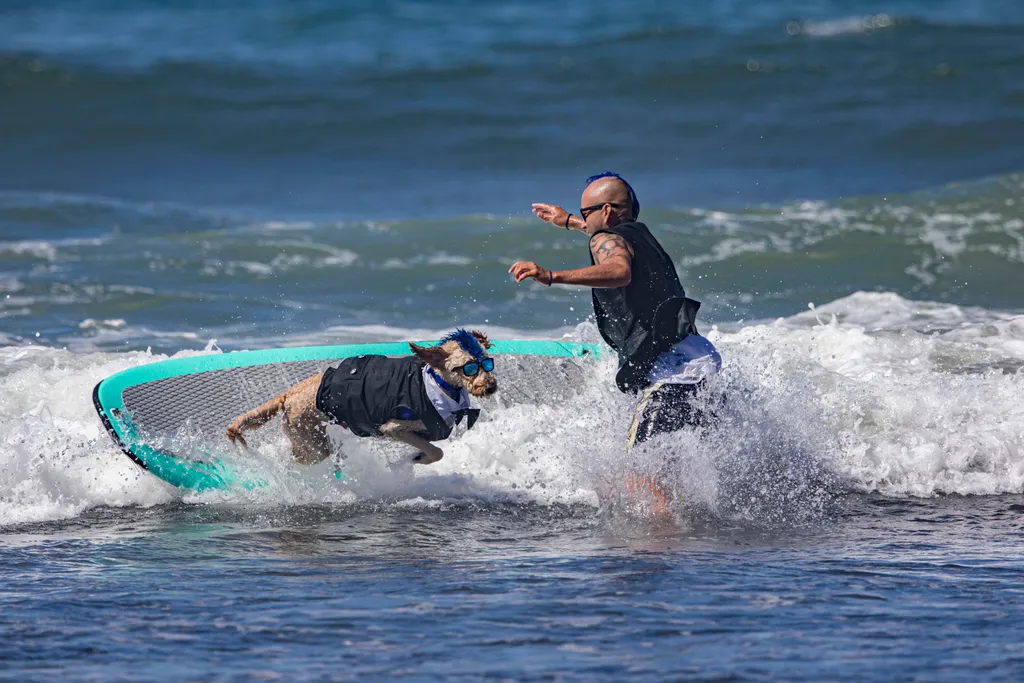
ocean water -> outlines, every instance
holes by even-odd
[[[659,3],[412,3],[87,1],[0,4],[0,680],[148,680],[1020,680],[1024,673],[1024,398],[1024,5],[1004,0],[709,2],[697,7]],[[675,259],[689,294],[703,302],[699,324],[726,360],[712,396],[724,399],[715,430],[662,436],[624,461],[631,400],[614,390],[612,360],[596,361],[564,397],[485,403],[487,421],[447,445],[443,462],[413,470],[394,449],[364,440],[349,445],[349,481],[290,465],[280,439],[260,451],[271,486],[254,492],[181,493],[135,467],[111,442],[92,408],[91,388],[110,373],[169,357],[281,346],[433,338],[458,323],[504,338],[598,339],[587,291],[513,284],[506,268],[520,258],[563,269],[587,264],[586,241],[532,218],[534,200],[577,207],[583,178],[608,167],[625,174],[637,190],[646,220]],[[627,469],[659,474],[674,493],[668,517],[623,490]]]

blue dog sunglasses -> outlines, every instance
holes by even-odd
[[[640,204],[634,191],[630,184],[625,179],[615,172],[606,171],[599,174],[588,177],[586,181],[585,187],[602,178],[613,177],[618,179],[626,186],[631,200],[632,208],[632,216],[634,220],[638,217],[640,209]]]
[[[494,370],[494,360],[488,356],[477,361],[473,361],[453,369],[456,370],[460,370],[465,376],[470,377],[476,376],[480,372],[481,368],[486,374]]]

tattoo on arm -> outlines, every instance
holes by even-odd
[[[618,235],[606,233],[599,233],[591,239],[590,244],[595,263],[599,265],[614,260],[621,260],[631,265],[631,255],[625,239]]]

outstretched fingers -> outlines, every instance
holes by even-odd
[[[542,281],[547,285],[546,275],[546,271],[535,263],[527,261],[520,261],[512,265],[508,272],[512,274],[516,282],[519,283],[528,278],[532,278],[538,281]]]
[[[563,228],[569,214],[565,209],[559,206],[543,203],[533,203],[532,210],[535,215],[542,220],[556,225]]]

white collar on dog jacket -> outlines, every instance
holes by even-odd
[[[469,394],[464,388],[460,388],[458,401],[453,399],[442,389],[429,371],[429,365],[425,365],[422,370],[424,387],[428,398],[435,409],[448,426],[453,426],[456,411],[470,409],[470,401]]]

